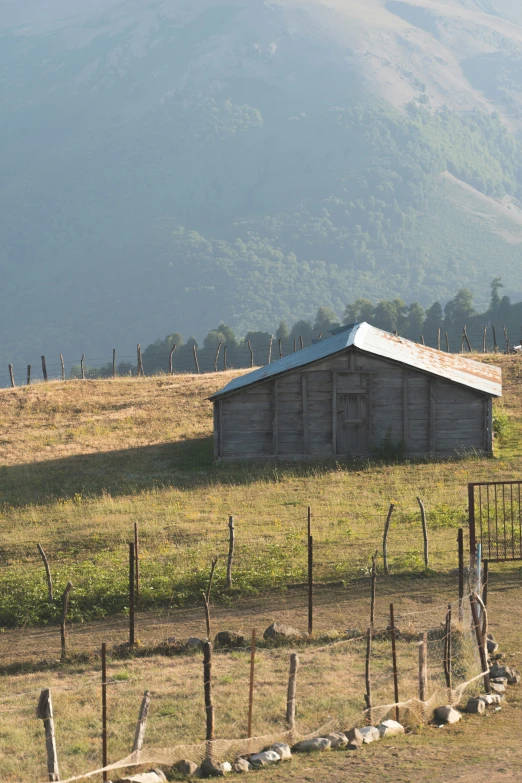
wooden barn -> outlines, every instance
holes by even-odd
[[[214,405],[214,432],[215,456],[219,459],[267,458],[310,459],[329,457],[367,457],[384,442],[410,457],[447,456],[469,451],[491,454],[493,442],[492,421],[492,398],[502,395],[502,380],[500,368],[427,347],[377,329],[366,323],[358,323],[338,330],[330,337],[235,379],[210,398]]]

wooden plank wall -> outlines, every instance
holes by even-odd
[[[369,391],[369,432],[370,448],[381,444],[388,432],[395,443],[404,442],[406,455],[448,455],[470,449],[491,451],[491,407],[489,398],[478,392],[374,356],[351,350],[315,364],[234,394],[218,403],[215,414],[215,454],[224,457],[277,457],[300,458],[330,456],[336,453],[336,428],[337,408],[333,394],[342,393],[347,376],[335,376],[337,372],[360,372],[368,374],[362,386],[367,383]]]

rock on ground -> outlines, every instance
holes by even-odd
[[[167,779],[161,769],[155,769],[149,772],[141,773],[136,775],[127,777],[122,779],[121,783],[167,783]]]
[[[382,738],[390,736],[393,736],[404,733],[404,727],[398,722],[394,720],[389,719],[384,721],[377,727],[381,737]]]
[[[491,639],[487,639],[487,653],[492,654],[496,653],[499,648],[499,647],[498,643]]]
[[[309,752],[322,751],[327,750],[331,748],[331,741],[327,738],[315,738],[307,740],[303,740],[299,742],[293,747],[293,751],[298,752]]]
[[[452,724],[457,722],[461,719],[461,715],[459,712],[449,705],[436,708],[434,712],[434,716],[436,721]]]
[[[376,727],[370,726],[365,726],[359,730],[363,737],[363,743],[368,744],[374,741],[378,741],[381,735],[379,731]]]
[[[504,697],[500,694],[484,694],[478,698],[487,705],[500,704],[502,703]]]
[[[299,639],[303,636],[300,631],[290,626],[285,625],[281,623],[274,622],[265,630],[263,635],[265,640],[282,641],[294,639]]]
[[[203,646],[204,640],[198,637],[190,637],[187,641],[185,646],[189,649],[201,649]]]
[[[509,684],[518,684],[520,681],[520,676],[518,672],[513,667],[507,666],[500,666],[496,663],[494,663],[490,670],[490,678],[505,677]]]
[[[291,759],[292,753],[291,755],[291,750],[289,745],[285,743],[275,743],[270,746],[269,750],[274,752],[278,754],[281,760],[286,760]]]
[[[229,648],[245,647],[245,638],[243,632],[221,631],[216,636],[214,642],[214,647]]]
[[[497,694],[502,694],[506,691],[506,687],[504,684],[495,682],[490,682],[490,687],[493,692]]]
[[[364,738],[359,729],[357,728],[353,728],[345,732],[344,732],[348,741],[347,750],[357,750],[362,746]]]
[[[481,714],[485,712],[486,708],[486,704],[484,700],[477,698],[469,698],[466,707],[466,712],[474,714]]]
[[[348,740],[345,734],[341,732],[333,732],[326,737],[329,739],[331,744],[331,747],[335,749],[341,748],[345,748],[348,744]]]
[[[215,763],[211,760],[207,758],[201,763],[201,773],[204,778],[215,777],[221,777],[233,770],[229,762]]]
[[[194,775],[197,769],[197,764],[189,760],[183,759],[178,762],[174,766],[177,772],[183,775]]]
[[[234,762],[232,768],[235,773],[244,773],[252,770],[253,768],[249,761],[247,759],[239,757]]]
[[[249,761],[254,769],[258,769],[280,761],[281,759],[279,754],[272,750],[268,750],[257,754],[254,754],[249,757]]]

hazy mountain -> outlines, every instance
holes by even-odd
[[[239,330],[271,327],[281,318],[307,317],[321,304],[340,309],[352,298],[400,295],[426,303],[451,296],[463,284],[483,295],[492,276],[502,274],[508,294],[522,293],[521,148],[517,139],[522,126],[522,8],[516,0],[326,0],[190,0],[33,0],[0,0],[0,103],[2,110],[0,157],[0,256],[2,275],[0,362],[22,364],[40,353],[108,357],[113,345],[122,353],[176,329],[200,335],[223,319]]]

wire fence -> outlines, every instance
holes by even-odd
[[[230,344],[221,342],[213,346],[199,347],[195,341],[168,349],[151,344],[143,353],[139,344],[135,354],[119,355],[115,348],[111,356],[99,357],[82,356],[72,359],[61,357],[35,357],[26,366],[18,362],[0,370],[0,388],[37,382],[45,380],[59,380],[90,379],[144,375],[217,372],[265,365],[329,336],[322,333],[313,338],[299,336],[279,339],[275,337],[269,340],[252,340]],[[520,335],[510,335],[504,326],[487,324],[483,327],[431,331],[414,338],[415,342],[450,353],[518,353],[522,342],[522,326]]]

